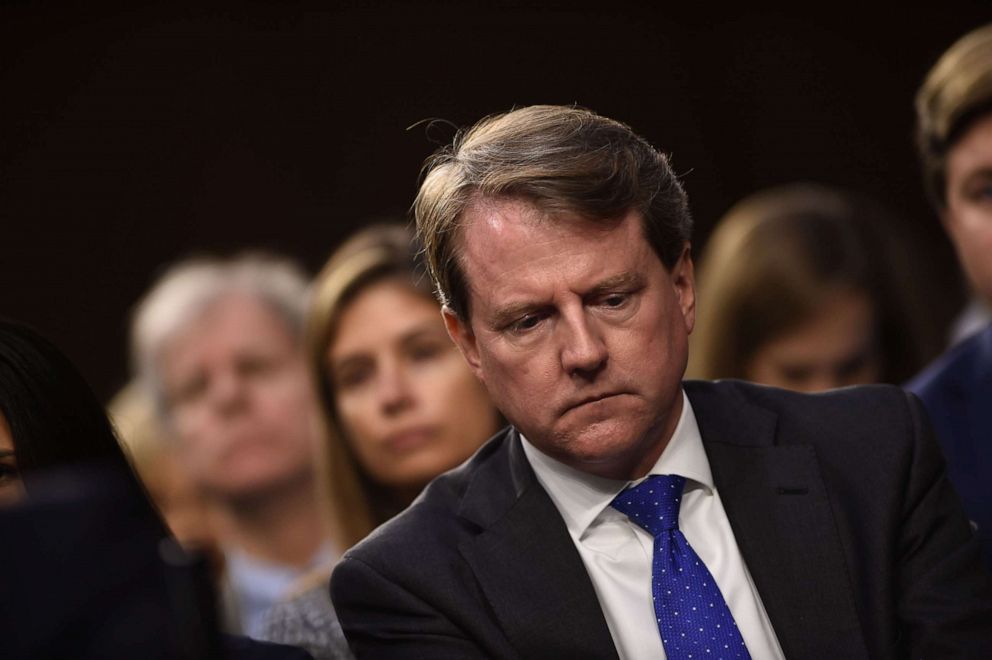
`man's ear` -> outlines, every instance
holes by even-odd
[[[691,246],[687,241],[678,260],[671,269],[671,279],[683,317],[687,334],[691,334],[695,323],[695,294],[694,265],[691,254]]]
[[[476,337],[468,320],[461,319],[452,309],[445,305],[441,311],[444,322],[449,336],[459,349],[471,369],[480,380],[484,383]]]

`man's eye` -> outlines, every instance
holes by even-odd
[[[612,294],[603,298],[603,305],[607,307],[616,308],[621,307],[629,300],[629,296],[625,294]]]
[[[173,402],[177,404],[185,404],[193,402],[199,399],[205,394],[207,387],[207,379],[203,376],[197,376],[182,384],[175,391],[172,397]]]
[[[265,375],[274,370],[275,364],[273,360],[257,356],[251,356],[243,359],[238,362],[237,369],[240,375],[247,376],[254,376]]]
[[[992,182],[981,182],[975,184],[969,188],[966,194],[971,199],[976,202],[989,202],[992,198]]]
[[[514,332],[526,332],[535,328],[539,325],[544,318],[544,315],[538,314],[530,314],[514,322],[510,326],[510,330]]]

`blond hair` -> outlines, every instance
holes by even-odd
[[[467,285],[459,260],[457,238],[461,217],[474,198],[515,198],[525,200],[553,218],[565,214],[596,221],[616,220],[632,209],[641,213],[645,236],[665,266],[670,268],[677,260],[690,237],[692,224],[685,193],[665,156],[623,124],[577,107],[536,105],[488,117],[456,136],[452,145],[435,153],[425,164],[425,174],[414,204],[417,229],[440,301],[461,318],[468,319]]]
[[[938,209],[946,206],[946,155],[969,126],[977,119],[992,112],[992,25],[986,25],[967,34],[952,45],[930,70],[916,96],[915,104],[917,119],[917,146],[924,173],[924,180],[928,195]]]
[[[346,548],[358,542],[377,526],[398,512],[398,504],[387,489],[373,481],[360,464],[349,443],[337,412],[334,385],[328,370],[328,349],[334,339],[343,310],[362,291],[372,284],[387,278],[395,277],[434,302],[426,274],[417,257],[419,250],[409,229],[399,224],[378,224],[363,230],[342,244],[334,253],[318,275],[312,286],[305,336],[307,363],[320,403],[320,415],[325,436],[324,449],[320,457],[322,477],[320,481],[336,541]]]

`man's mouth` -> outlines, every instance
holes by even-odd
[[[607,392],[585,397],[575,400],[564,407],[563,414],[586,405],[595,403],[624,394],[623,392]]]

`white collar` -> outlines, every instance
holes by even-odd
[[[540,483],[548,493],[563,517],[570,532],[575,538],[579,538],[613,500],[617,494],[629,485],[638,483],[644,479],[629,481],[608,479],[582,472],[551,457],[536,448],[521,434],[523,450]],[[687,478],[687,491],[692,485],[700,486],[710,492],[714,490],[712,475],[695,416],[688,398],[683,390],[683,405],[679,421],[666,448],[648,474],[675,474]]]

